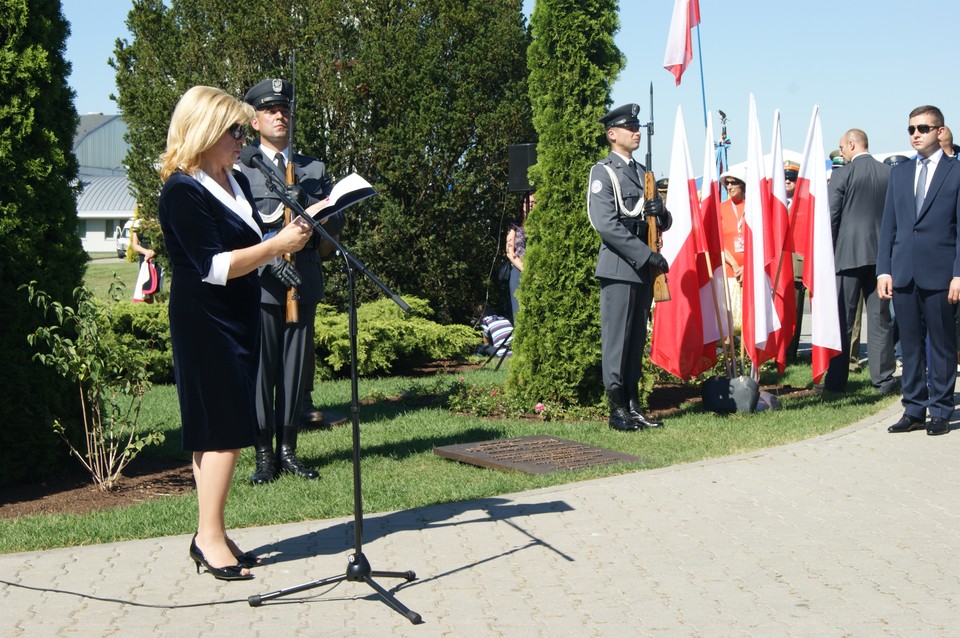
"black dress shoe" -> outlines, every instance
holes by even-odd
[[[323,415],[323,421],[321,425],[323,429],[336,427],[342,425],[347,424],[347,415],[343,413],[331,410],[327,410]]]
[[[654,420],[649,418],[642,413],[632,409],[629,412],[632,419],[636,423],[643,429],[648,428],[660,428],[664,426],[663,421]]]
[[[927,434],[932,436],[945,434],[950,430],[949,420],[937,417],[931,417],[926,424],[926,430]]]
[[[620,406],[612,409],[610,415],[608,423],[610,428],[618,431],[629,432],[637,431],[644,428],[632,418],[626,408]]]
[[[924,423],[923,419],[914,417],[907,415],[903,415],[898,422],[888,427],[888,433],[901,433],[914,431],[924,429]]]
[[[324,413],[321,411],[311,407],[302,411],[300,417],[300,425],[308,427],[312,426],[316,427],[322,425],[324,421]]]
[[[900,381],[897,379],[890,379],[880,384],[877,388],[878,393],[882,396],[900,392]]]

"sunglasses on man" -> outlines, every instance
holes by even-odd
[[[940,126],[934,126],[923,124],[915,126],[911,125],[907,127],[908,134],[912,136],[916,130],[921,134],[925,135],[932,131],[940,128]]]

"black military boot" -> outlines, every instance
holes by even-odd
[[[278,455],[279,467],[279,471],[310,479],[315,479],[319,478],[319,473],[306,467],[296,456],[296,450],[298,427],[294,425],[284,427],[281,434],[281,442]]]
[[[642,413],[639,398],[639,387],[636,385],[630,385],[628,388],[628,397],[627,410],[632,420],[642,428],[654,428],[663,427],[663,422],[650,419]]]
[[[255,443],[256,453],[256,470],[251,477],[251,482],[255,485],[261,485],[269,483],[275,479],[276,473],[276,460],[273,448],[273,438],[272,433],[268,433],[258,432]]]
[[[633,420],[624,403],[623,394],[620,388],[607,390],[607,395],[610,405],[609,428],[621,431],[637,431],[642,427]]]

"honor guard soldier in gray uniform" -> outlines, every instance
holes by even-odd
[[[587,210],[590,223],[600,233],[601,241],[595,275],[600,281],[600,309],[602,352],[602,376],[610,406],[609,426],[615,430],[632,431],[663,426],[662,422],[650,420],[640,410],[638,385],[641,378],[641,361],[646,342],[647,323],[653,296],[653,277],[650,267],[666,272],[669,266],[663,256],[651,250],[647,243],[648,223],[656,223],[661,230],[667,230],[673,221],[657,193],[644,194],[644,168],[631,158],[640,143],[639,105],[627,104],[607,112],[600,120],[606,127],[606,139],[612,149],[609,155],[591,168],[587,194]]]
[[[323,299],[324,290],[319,251],[321,237],[316,233],[302,250],[294,255],[295,266],[303,281],[296,289],[299,319],[296,323],[288,323],[286,315],[287,287],[266,270],[261,277],[261,352],[257,396],[259,430],[256,442],[256,470],[251,479],[255,485],[272,482],[278,470],[314,480],[319,474],[303,465],[296,454],[297,439],[305,393],[312,383],[314,349],[314,322],[317,304]],[[243,98],[257,110],[251,125],[260,135],[259,146],[265,163],[277,165],[277,176],[285,181],[287,163],[293,162],[296,182],[306,197],[308,207],[328,197],[332,187],[323,162],[311,157],[290,153],[292,87],[288,81],[277,78],[265,80],[251,88]],[[280,228],[284,222],[284,207],[279,197],[268,188],[264,175],[257,169],[243,165],[239,168],[248,179],[261,217],[268,231]],[[345,220],[341,213],[325,221],[324,228],[332,234],[338,234]]]

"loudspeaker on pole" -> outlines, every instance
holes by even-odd
[[[528,180],[528,168],[537,162],[536,143],[525,143],[508,145],[508,192],[522,193],[534,191]]]

